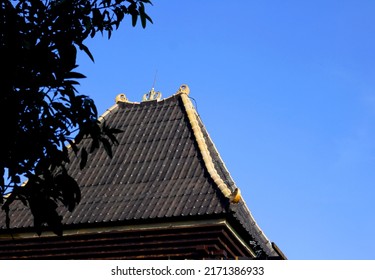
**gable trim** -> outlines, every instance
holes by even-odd
[[[198,121],[197,117],[197,113],[193,105],[188,96],[190,91],[187,85],[182,85],[179,90],[176,94],[181,96],[182,101],[196,141],[200,152],[207,170],[211,178],[215,183],[225,197],[229,199],[233,203],[238,203],[241,197],[239,188],[232,192],[225,183],[220,176],[217,171],[214,165],[213,160],[210,153],[206,142]]]

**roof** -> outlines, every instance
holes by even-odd
[[[71,162],[67,170],[77,181],[81,188],[82,200],[72,213],[61,210],[64,225],[70,226],[143,223],[183,219],[197,220],[218,217],[228,217],[236,229],[245,234],[246,240],[253,248],[268,256],[275,256],[279,255],[256,223],[243,199],[239,195],[239,191],[224,164],[207,131],[188,97],[189,89],[184,84],[175,95],[162,100],[149,96],[149,100],[139,103],[130,103],[124,95],[118,95],[117,102],[100,118],[110,126],[124,131],[116,136],[120,144],[113,147],[113,158],[109,158],[103,148],[93,153],[85,169],[81,170],[79,166],[80,159],[71,152]],[[11,228],[20,229],[33,227],[33,220],[28,210],[19,202],[11,211]],[[0,228],[5,229],[3,213],[0,213]]]

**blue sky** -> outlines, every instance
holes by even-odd
[[[269,1],[242,0],[224,1],[219,0],[193,1],[154,0],[147,11],[155,23],[144,28],[132,28],[129,18],[109,41],[101,36],[87,42],[95,58],[95,64],[82,54],[79,58],[80,71],[88,76],[79,87],[80,92],[92,96],[101,112],[113,105],[115,96],[124,92],[131,101],[139,101],[151,88],[157,71],[155,88],[167,97],[175,93],[182,83],[188,84],[200,115],[255,218],[269,239],[275,242],[290,259],[375,259],[375,225],[373,216],[375,212],[375,67],[375,2],[363,0]]]

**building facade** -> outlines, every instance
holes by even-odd
[[[33,219],[27,208],[20,203],[16,204],[11,210],[11,229],[6,229],[4,214],[0,213],[0,259],[24,258],[29,259],[282,259],[286,258],[279,248],[267,238],[257,224],[241,195],[189,98],[189,87],[183,84],[174,95],[162,100],[160,93],[153,90],[146,94],[142,102],[136,103],[128,101],[125,95],[121,94],[116,97],[116,103],[102,115],[100,120],[110,126],[124,131],[118,137],[119,144],[113,147],[113,157],[109,158],[103,148],[93,153],[85,169],[79,169],[79,159],[72,153],[68,171],[78,182],[81,187],[82,199],[72,214],[61,208],[64,227],[64,236],[57,236],[45,229],[40,237],[33,232]]]

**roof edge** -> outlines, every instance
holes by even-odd
[[[237,188],[232,192],[228,186],[225,183],[218,173],[214,165],[214,163],[203,134],[198,121],[197,113],[193,105],[188,96],[190,92],[189,88],[186,84],[182,84],[176,94],[180,96],[193,132],[196,141],[204,163],[207,170],[211,178],[215,183],[225,197],[229,199],[233,203],[237,203],[241,200],[240,190]]]
[[[116,231],[146,230],[153,229],[170,229],[185,228],[195,226],[220,225],[224,225],[229,226],[224,218],[217,217],[207,220],[189,220],[177,222],[172,222],[167,220],[163,222],[163,221],[148,223],[143,223],[137,224],[133,223],[125,224],[114,224],[104,225],[89,227],[85,227],[85,225],[77,227],[70,227],[65,225],[64,232],[63,236],[69,236],[79,234],[106,233]],[[57,235],[49,230],[45,228],[40,236],[33,230],[33,226],[28,228],[18,228],[16,232],[0,232],[0,241],[12,239],[13,240],[29,238],[51,237],[55,237]]]
[[[243,199],[243,206],[245,210],[250,217],[252,221],[252,225],[255,229],[255,233],[261,238],[261,241],[263,238],[263,245],[267,246],[270,251],[275,251],[278,255],[278,253],[273,246],[273,242],[268,238],[264,232],[260,227],[256,221],[245,201]]]
[[[108,109],[101,115],[99,116],[98,121],[101,122],[104,120],[105,120],[106,116],[109,114],[115,109],[119,106],[117,102],[116,104],[115,104]]]

